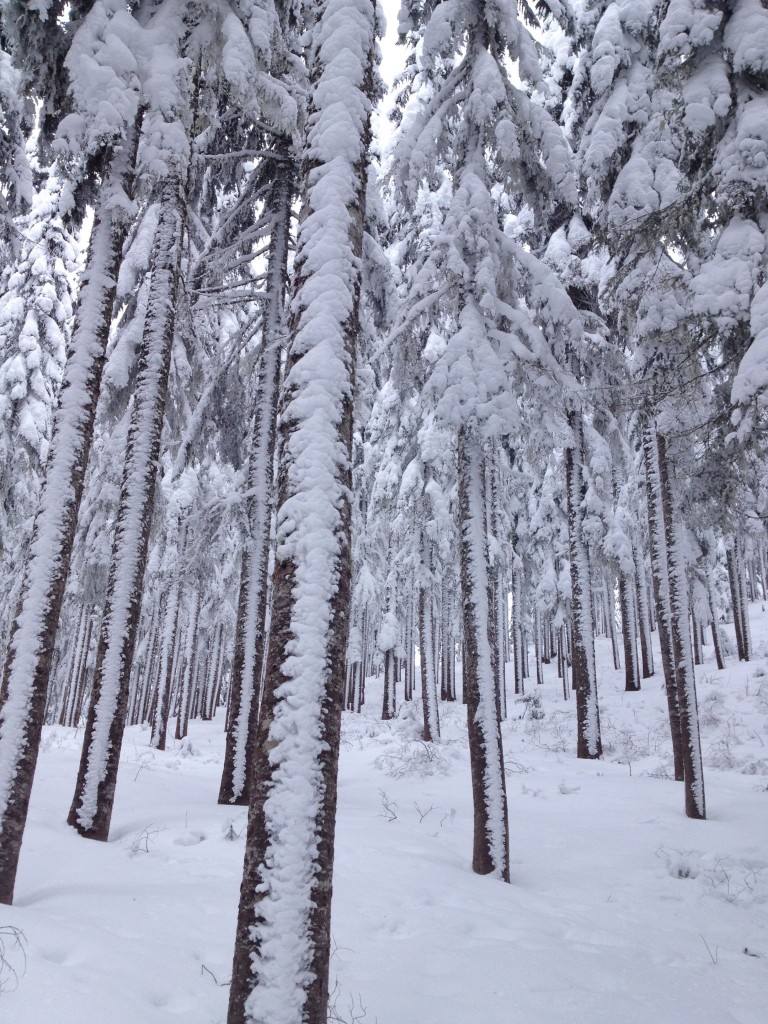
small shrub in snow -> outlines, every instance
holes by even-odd
[[[136,835],[132,841],[130,846],[129,851],[132,856],[141,853],[150,853],[150,847],[160,833],[166,830],[166,827],[149,825]]]
[[[519,717],[521,720],[527,718],[534,720],[542,720],[546,717],[546,713],[542,707],[540,694],[536,689],[530,693],[516,698],[515,703],[522,706],[522,711]]]
[[[672,877],[682,879],[693,879],[699,876],[699,868],[694,851],[681,851],[667,848],[662,846],[657,850],[657,854],[665,863],[668,872]]]
[[[402,778],[410,776],[425,777],[436,774],[446,774],[448,770],[448,763],[441,749],[435,744],[424,741],[409,742],[405,740],[398,747],[379,756],[374,762],[374,766],[393,778]]]
[[[238,820],[239,828],[236,828],[235,819],[229,818],[222,824],[222,833],[225,840],[234,842],[242,837],[245,827],[245,822],[241,819]]]
[[[12,925],[0,926],[0,993],[15,990],[18,986],[19,975],[16,964],[20,967],[22,975],[26,969],[26,938],[21,929]]]
[[[579,793],[581,788],[580,786],[567,786],[565,781],[561,781],[561,782],[558,788],[560,793],[563,795],[571,795]]]
[[[351,994],[345,999],[346,1007],[341,1006],[342,1000],[338,980],[336,980],[333,989],[329,995],[327,1018],[328,1024],[359,1024],[367,1017],[367,1011],[363,1004],[360,994],[356,997]]]
[[[703,728],[715,728],[720,724],[722,719],[723,699],[721,693],[717,691],[713,691],[706,695],[700,704],[700,723]]]

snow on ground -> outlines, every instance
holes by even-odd
[[[338,1020],[376,1024],[766,1024],[768,981],[768,611],[759,603],[751,606],[755,658],[742,666],[731,656],[722,674],[709,661],[698,673],[709,820],[697,823],[684,817],[682,786],[669,779],[670,758],[664,696],[657,676],[637,694],[623,693],[623,673],[613,671],[608,643],[597,641],[605,758],[598,762],[578,762],[574,755],[574,700],[565,703],[552,665],[540,693],[541,709],[512,701],[504,732],[512,855],[512,885],[473,875],[470,868],[472,813],[463,705],[441,706],[443,741],[437,749],[420,743],[417,707],[408,705],[392,723],[380,723],[381,686],[370,679],[364,715],[345,715],[335,882],[332,974]],[[63,824],[73,791],[81,736],[72,730],[49,728],[39,764],[13,908],[0,907],[0,1022],[21,1024],[224,1024],[243,848],[245,811],[216,805],[224,742],[221,719],[214,723],[192,722],[190,739],[163,754],[148,749],[149,732],[135,727],[126,733],[110,843],[90,843]],[[11,928],[24,932],[23,950],[15,943]]]

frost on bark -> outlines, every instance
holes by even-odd
[[[721,672],[725,667],[722,639],[719,626],[718,619],[717,605],[713,580],[711,571],[708,566],[706,573],[705,584],[711,624],[711,632],[717,667]]]
[[[619,598],[622,622],[622,633],[625,661],[625,690],[630,692],[640,690],[640,669],[637,644],[636,611],[634,597],[635,590],[633,577],[622,570],[619,575]]]
[[[683,775],[685,783],[685,812],[689,818],[707,818],[701,758],[701,742],[698,729],[698,710],[696,700],[696,690],[690,634],[690,612],[688,602],[688,585],[685,573],[683,526],[674,499],[672,477],[666,437],[659,432],[656,436],[659,481],[662,492],[662,505],[668,557],[673,656],[682,743]]]
[[[518,555],[515,555],[512,570],[512,616],[511,625],[512,647],[512,655],[514,674],[514,691],[516,695],[524,694],[525,690],[524,678],[525,674],[524,666],[523,591],[523,571],[521,561]]]
[[[189,622],[185,644],[183,667],[180,683],[180,702],[175,735],[175,740],[183,740],[188,734],[189,720],[193,710],[193,695],[195,676],[199,618],[200,612],[200,596],[197,590],[193,590],[190,601]]]
[[[494,665],[492,617],[493,611],[486,527],[485,462],[482,446],[471,429],[465,427],[460,431],[458,449],[458,523],[460,539],[460,562],[464,644],[463,679],[466,697],[474,815],[473,870],[479,874],[490,874],[509,882],[509,836],[504,766],[500,724],[500,698]]]
[[[739,539],[735,538],[727,549],[726,558],[731,596],[734,625],[739,661],[749,661],[751,656],[751,640],[748,615],[748,604],[746,590],[746,569]]]
[[[690,614],[684,552],[683,527],[675,503],[666,438],[659,432],[656,437],[657,445],[659,480],[667,555],[671,634],[674,674],[679,712],[685,792],[685,808],[688,817],[702,819],[706,817],[703,771],[693,659],[690,631]]]
[[[647,679],[654,675],[654,666],[651,635],[651,611],[649,606],[648,589],[646,581],[645,563],[641,554],[634,550],[633,557],[636,571],[635,582],[635,599],[640,637],[640,643],[642,666],[642,678]]]
[[[422,538],[422,577],[418,598],[418,628],[423,714],[424,725],[422,735],[423,739],[428,742],[440,740],[440,729],[435,656],[435,626],[434,603],[432,591],[432,560],[430,540]]]
[[[231,684],[232,719],[228,729],[224,764],[218,799],[219,804],[247,804],[248,784],[263,662],[268,588],[273,480],[273,465],[276,435],[290,227],[290,207],[294,191],[292,174],[286,169],[287,144],[280,143],[273,170],[276,176],[267,201],[271,208],[272,225],[267,274],[267,290],[259,380],[249,462],[247,511],[248,529],[244,553]]]
[[[150,746],[159,750],[166,750],[167,729],[170,712],[170,705],[173,670],[173,656],[176,644],[180,606],[180,582],[177,577],[172,584],[165,605],[163,628],[157,685],[157,694],[151,717],[152,728],[150,742]],[[184,551],[185,530],[182,529],[178,547],[179,555]]]
[[[649,538],[653,587],[671,734],[675,780],[682,781],[684,777],[682,737],[675,671],[675,659],[672,640],[672,617],[670,596],[667,539],[665,533],[658,446],[655,424],[650,418],[643,429],[643,447],[646,470]]]
[[[23,583],[20,610],[15,620],[4,666],[0,715],[0,902],[11,903],[19,855],[37,759],[56,634],[69,567],[88,458],[122,251],[128,228],[125,211],[132,184],[131,171],[135,156],[135,142],[129,138],[112,159],[110,171],[100,190],[100,200],[95,214],[86,266],[81,285],[71,343],[58,410],[55,419],[46,474]]]
[[[572,686],[576,693],[577,711],[577,757],[590,759],[599,758],[602,754],[599,714],[597,695],[589,555],[583,529],[585,485],[583,473],[584,445],[584,430],[581,412],[568,411],[568,421],[573,437],[573,445],[567,449],[565,458],[571,586],[572,636]]]
[[[326,1024],[329,981],[330,929],[338,761],[351,590],[351,470],[355,355],[359,330],[360,278],[367,166],[374,81],[376,10],[371,0],[325,0],[310,39],[316,59],[311,99],[292,327],[281,406],[276,551],[267,662],[253,759],[248,827],[227,1024]]]
[[[86,722],[82,754],[68,822],[83,836],[104,841],[108,838],[121,745],[127,710],[131,670],[139,622],[145,568],[154,503],[158,462],[175,323],[181,252],[182,218],[178,179],[174,175],[162,186],[160,214],[154,242],[150,288],[145,320],[114,536],[105,611],[101,627],[91,700]]]

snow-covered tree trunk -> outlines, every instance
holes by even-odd
[[[190,599],[189,620],[185,644],[183,667],[180,689],[180,704],[175,735],[175,739],[181,740],[187,736],[190,717],[193,713],[192,707],[194,696],[193,691],[196,672],[196,658],[200,604],[200,596],[197,589],[193,589]]]
[[[672,641],[672,618],[670,597],[667,543],[665,531],[657,434],[654,420],[649,417],[643,430],[643,447],[646,470],[649,537],[653,586],[657,615],[657,621],[671,733],[675,780],[682,781],[684,777],[682,740],[675,671],[675,660]]]
[[[152,729],[150,745],[159,750],[164,750],[166,745],[167,728],[170,711],[171,689],[173,666],[173,658],[178,630],[178,620],[180,608],[180,582],[177,577],[171,585],[170,591],[166,600],[161,651],[157,684],[157,694],[152,715]],[[183,551],[184,529],[178,546],[179,552]]]
[[[602,589],[605,620],[608,634],[611,640],[614,668],[617,671],[622,668],[620,654],[620,648],[616,623],[614,589],[614,580],[604,576]]]
[[[85,271],[82,278],[72,339],[46,467],[46,474],[23,584],[21,606],[13,626],[5,663],[0,701],[0,902],[12,903],[17,866],[35,770],[58,622],[68,573],[87,463],[120,263],[128,226],[125,212],[132,183],[136,138],[133,132],[116,154],[99,194]]]
[[[441,696],[448,701],[456,701],[455,668],[455,640],[454,631],[455,609],[453,590],[452,586],[453,576],[446,573],[443,578],[441,608]]]
[[[696,691],[690,632],[690,617],[684,548],[683,526],[675,503],[666,440],[662,433],[657,433],[658,468],[667,555],[670,611],[674,672],[680,721],[685,790],[685,804],[687,817],[702,819],[706,817],[704,785]]]
[[[740,568],[735,541],[727,548],[726,559],[731,597],[731,602],[738,657],[740,661],[747,661],[743,630],[742,595],[740,581]]]
[[[71,647],[71,654],[66,685],[60,697],[60,702],[58,720],[59,725],[69,725],[69,718],[74,699],[77,684],[84,655],[88,620],[88,605],[82,604],[78,620],[78,625],[75,637],[75,642]]]
[[[155,600],[145,639],[145,657],[140,679],[136,681],[133,703],[129,720],[129,724],[134,725],[147,721],[153,693],[160,645],[160,602]]]
[[[374,87],[377,16],[373,0],[324,0],[309,41],[315,56],[293,308],[293,325],[281,411],[281,442],[278,478],[277,539],[268,652],[251,783],[248,827],[227,1024],[326,1024],[329,992],[330,926],[338,761],[351,595],[351,477],[355,358],[358,333],[367,169]]]
[[[644,558],[640,552],[633,550],[633,558],[636,570],[635,585],[635,599],[637,611],[637,618],[640,637],[640,643],[642,667],[642,678],[646,679],[652,677],[655,671],[654,666],[651,633],[651,620]]]
[[[515,555],[512,570],[512,615],[511,626],[514,679],[514,691],[516,695],[524,694],[524,682],[525,672],[523,652],[524,635],[523,624],[523,573],[519,558]]]
[[[568,411],[568,421],[573,437],[573,445],[567,448],[565,461],[571,585],[572,683],[577,703],[577,756],[581,758],[599,758],[602,752],[596,680],[589,555],[586,541],[583,534],[584,500],[585,485],[583,473],[584,447],[584,429],[582,415],[579,411]]]
[[[411,701],[413,697],[415,681],[414,636],[415,603],[413,595],[409,587],[408,596],[408,602],[406,610],[406,620],[404,632],[404,701]]]
[[[729,547],[727,553],[727,563],[732,599],[734,623],[736,634],[738,656],[739,660],[747,661],[751,660],[751,633],[750,629],[747,587],[747,575],[742,538],[737,536]]]
[[[439,741],[440,731],[436,667],[434,654],[435,650],[435,628],[434,601],[432,591],[432,564],[431,543],[427,538],[422,539],[423,574],[418,597],[418,631],[424,728],[422,735],[425,741]]]
[[[504,766],[500,724],[500,697],[494,665],[493,644],[496,638],[492,620],[493,611],[486,525],[485,460],[482,446],[475,432],[467,426],[459,431],[458,454],[458,511],[464,644],[463,678],[466,697],[474,815],[473,870],[480,874],[490,874],[509,882],[509,836]]]
[[[717,666],[720,671],[724,670],[725,664],[722,641],[718,619],[717,603],[715,593],[714,582],[711,569],[707,566],[706,573],[706,586],[711,624],[711,631]]]
[[[622,633],[625,661],[625,691],[638,691],[641,687],[640,680],[640,669],[637,645],[637,632],[636,611],[634,597],[635,590],[634,579],[625,572],[620,570],[619,577],[619,598],[622,622]]]
[[[266,297],[259,378],[249,461],[247,510],[248,530],[244,554],[231,686],[233,715],[228,733],[218,802],[222,804],[245,804],[249,800],[247,791],[263,663],[269,572],[273,485],[273,465],[275,448],[287,277],[291,203],[294,191],[293,176],[289,170],[287,144],[281,142],[277,151],[274,182],[267,200],[270,207],[271,233],[266,282]]]
[[[68,821],[83,836],[104,841],[108,838],[141,605],[144,576],[154,504],[158,462],[177,309],[183,225],[179,179],[171,174],[161,187],[159,216],[153,248],[150,289],[146,313],[114,536],[107,597],[96,660],[94,680],[77,781]]]

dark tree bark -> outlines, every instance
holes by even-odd
[[[675,780],[680,781],[684,779],[683,744],[675,672],[675,658],[672,639],[672,615],[670,598],[667,541],[665,532],[659,459],[655,423],[649,419],[643,431],[643,448],[645,457],[651,567],[659,636],[672,743]]]
[[[440,740],[440,731],[436,669],[434,653],[435,649],[435,629],[431,575],[432,571],[430,541],[423,537],[422,543],[423,559],[423,580],[419,590],[418,603],[418,627],[424,728],[422,734],[424,740],[428,742]]]
[[[267,272],[267,293],[259,380],[251,442],[248,482],[248,534],[244,553],[232,676],[232,720],[228,729],[224,763],[218,800],[219,804],[244,804],[248,802],[247,784],[253,752],[253,741],[258,713],[259,688],[263,667],[269,574],[273,473],[285,314],[291,205],[295,192],[295,180],[287,142],[282,139],[276,147],[274,159],[267,161],[266,172],[274,177],[265,199],[271,230]]]
[[[105,612],[102,623],[92,692],[75,792],[67,821],[84,837],[107,841],[112,811],[120,751],[126,718],[132,665],[139,622],[144,577],[155,494],[157,471],[176,316],[183,229],[182,205],[178,178],[172,174],[161,187],[160,214],[154,242],[150,287],[114,538]]]
[[[573,445],[566,449],[566,482],[571,583],[572,682],[577,704],[577,757],[590,759],[599,758],[602,754],[594,652],[594,629],[592,617],[589,554],[583,534],[583,505],[585,489],[583,474],[584,444],[582,413],[570,411],[567,418],[573,435]]]
[[[622,570],[619,575],[619,597],[622,621],[622,633],[625,661],[625,691],[631,692],[641,690],[640,671],[637,644],[637,633],[634,597],[635,588],[633,579]]]
[[[314,75],[296,273],[293,328],[282,403],[277,522],[278,537],[267,660],[251,781],[248,827],[227,1024],[327,1024],[337,777],[351,594],[351,470],[356,347],[359,330],[360,278],[371,110],[373,104],[376,7],[342,0],[327,0],[319,10],[316,29],[327,53],[344,44],[345,61],[324,65],[319,49]],[[337,128],[340,94],[350,124],[341,153]]]
[[[463,676],[466,696],[474,817],[473,870],[480,874],[492,874],[505,881],[509,881],[509,835],[504,765],[500,725],[500,697],[494,663],[493,647],[498,645],[493,626],[493,590],[490,578],[487,541],[484,455],[479,439],[467,428],[461,428],[458,445],[458,512],[464,645]]]
[[[101,189],[102,204],[96,208],[86,268],[82,280],[72,338],[50,449],[40,506],[35,522],[19,612],[13,626],[4,667],[0,701],[0,903],[12,903],[19,856],[39,747],[50,671],[90,448],[123,245],[129,226],[114,196],[132,192],[137,128],[114,155],[107,179]]]
[[[645,565],[642,554],[634,550],[634,560],[636,572],[635,583],[635,597],[639,630],[642,665],[642,678],[646,679],[654,676],[654,667],[651,636],[651,620],[646,579]]]
[[[706,816],[704,785],[696,691],[690,632],[690,617],[681,520],[674,499],[672,478],[666,440],[663,434],[657,433],[657,444],[660,488],[668,564],[668,581],[671,617],[673,663],[680,722],[685,791],[685,809],[688,817],[703,820]]]

